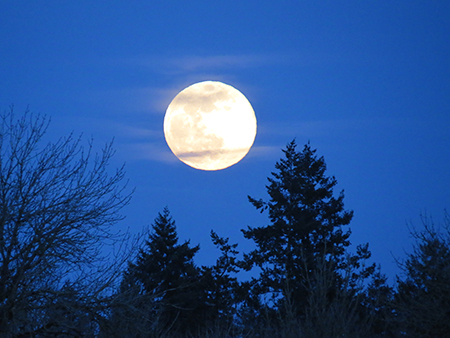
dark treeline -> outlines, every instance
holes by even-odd
[[[248,198],[255,209],[268,215],[268,224],[242,229],[243,237],[256,245],[252,252],[239,252],[237,245],[211,230],[211,240],[221,253],[213,266],[197,266],[194,259],[200,247],[178,240],[176,224],[167,208],[156,217],[143,243],[133,252],[124,247],[131,239],[111,233],[111,225],[123,218],[118,214],[131,198],[123,183],[124,173],[122,168],[111,174],[106,169],[113,152],[108,144],[99,155],[91,155],[90,144],[85,150],[78,140],[68,137],[46,146],[39,145],[47,127],[47,120],[27,114],[17,120],[11,112],[2,116],[0,143],[0,337],[34,337],[237,338],[429,337],[450,337],[450,219],[447,214],[441,227],[435,227],[430,218],[423,218],[423,226],[411,232],[415,239],[414,250],[398,263],[403,272],[392,287],[376,263],[369,264],[370,251],[367,243],[350,250],[352,212],[344,208],[344,193],[334,191],[338,181],[327,173],[325,160],[308,143],[300,150],[294,141],[289,143],[268,179],[266,199]],[[121,253],[108,258],[101,253],[108,244]],[[253,279],[244,281],[238,278],[240,271],[253,271]]]

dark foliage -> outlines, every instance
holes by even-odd
[[[181,336],[194,335],[199,331],[199,323],[202,323],[207,315],[207,295],[202,287],[200,269],[196,267],[193,261],[193,257],[199,250],[199,246],[190,247],[188,241],[178,245],[178,240],[175,223],[172,219],[166,207],[162,213],[157,216],[152,227],[152,232],[144,248],[140,250],[135,263],[130,263],[129,267],[125,274],[120,288],[122,293],[126,293],[133,289],[137,292],[136,299],[143,295],[145,300],[145,307],[141,307],[138,301],[134,306],[136,311],[140,314],[142,323],[138,323],[144,336],[177,335]]]
[[[301,152],[297,152],[295,141],[291,141],[283,151],[286,156],[275,164],[277,171],[272,173],[272,177],[268,178],[269,183],[267,190],[270,198],[267,202],[249,197],[250,202],[262,212],[267,210],[271,224],[266,226],[251,228],[243,231],[245,238],[252,239],[258,248],[246,256],[247,269],[256,264],[262,271],[259,281],[261,292],[273,292],[282,294],[285,298],[288,286],[297,304],[305,303],[306,297],[306,291],[302,282],[306,276],[312,273],[317,265],[318,259],[324,257],[327,262],[333,261],[337,269],[347,264],[356,264],[359,257],[353,258],[355,262],[346,261],[345,248],[349,246],[350,231],[343,232],[342,227],[350,223],[353,213],[345,210],[343,202],[344,196],[343,191],[336,199],[333,195],[333,189],[337,183],[336,178],[325,176],[326,166],[323,158],[318,158],[308,143]],[[361,247],[361,257],[368,258],[367,248]],[[331,289],[329,297],[333,297]]]
[[[367,313],[370,319],[370,332],[376,337],[397,337],[399,334],[398,324],[396,320],[396,310],[394,306],[394,299],[395,293],[394,288],[388,285],[386,276],[382,274],[379,268],[373,275],[372,279],[368,286],[365,297],[363,301],[364,305],[368,312]]]
[[[396,296],[396,304],[398,311],[398,319],[402,332],[406,333],[408,337],[448,337],[450,332],[450,223],[447,214],[443,232],[437,231],[430,219],[424,218],[424,230],[411,232],[417,241],[413,253],[409,254],[407,259],[402,265],[406,278],[398,280],[398,292]]]
[[[236,312],[236,305],[238,301],[236,294],[239,284],[235,275],[239,270],[237,264],[237,257],[238,251],[236,250],[237,244],[229,244],[229,239],[220,237],[213,231],[211,231],[211,237],[213,244],[217,246],[221,252],[221,256],[217,259],[216,264],[210,267],[202,267],[202,282],[207,295],[207,304],[210,308],[208,318],[206,319],[209,324],[209,329],[220,327],[230,329],[234,327],[233,323]]]
[[[336,178],[327,175],[325,161],[307,144],[298,152],[295,140],[288,144],[267,183],[268,200],[248,198],[258,211],[268,213],[269,224],[242,230],[244,237],[253,241],[257,247],[238,261],[237,245],[211,231],[211,240],[221,253],[214,265],[199,267],[193,263],[200,246],[191,247],[189,241],[179,244],[175,223],[166,207],[157,217],[145,243],[124,272],[119,259],[112,270],[98,265],[101,242],[110,238],[109,225],[123,218],[117,213],[130,199],[119,184],[125,175],[122,168],[110,177],[105,168],[113,152],[109,144],[89,167],[90,147],[86,152],[70,137],[38,151],[38,143],[47,128],[44,120],[27,116],[13,124],[12,115],[4,115],[0,137],[0,336],[10,338],[31,337],[210,338],[234,338],[447,337],[450,329],[450,221],[447,213],[443,232],[437,230],[429,219],[424,218],[424,230],[411,232],[416,239],[414,250],[401,265],[404,272],[403,278],[398,277],[396,289],[388,285],[386,276],[365,261],[371,257],[367,244],[357,246],[354,254],[349,252],[351,231],[344,228],[350,224],[353,213],[344,209],[344,192],[335,195]],[[258,276],[241,283],[236,277],[241,270],[257,269]],[[116,280],[117,271],[122,272],[122,280]],[[115,292],[104,292],[116,284]],[[101,273],[91,274],[97,268]]]
[[[358,309],[360,302],[355,301],[361,291],[361,281],[373,274],[374,266],[364,267],[360,264],[371,256],[367,245],[359,246],[355,255],[351,255],[345,250],[349,245],[350,230],[344,231],[342,228],[350,223],[353,213],[344,209],[343,192],[334,198],[333,190],[337,183],[335,178],[326,175],[326,165],[323,157],[318,157],[308,143],[301,151],[297,151],[295,141],[291,141],[283,151],[285,156],[275,166],[276,170],[268,180],[267,190],[269,197],[268,201],[259,200],[249,197],[249,201],[261,212],[268,211],[270,225],[243,230],[244,237],[254,241],[257,248],[244,257],[243,267],[250,270],[254,265],[260,269],[260,276],[247,284],[250,294],[246,303],[260,315],[262,307],[270,321],[278,322],[286,328],[286,322],[308,321],[316,327],[324,323],[323,311],[328,311],[328,325],[339,320],[334,316],[343,314],[336,307],[338,303],[346,305],[352,318],[340,318],[357,326],[359,312],[365,311]],[[340,330],[347,334],[347,327],[332,332],[324,331],[324,334],[333,334]]]

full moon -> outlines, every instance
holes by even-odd
[[[254,111],[250,103],[242,93],[230,85],[215,81],[204,81],[192,85],[184,89],[172,100],[167,109],[164,120],[164,134],[168,145],[176,157],[186,164],[194,168],[209,171],[225,169],[235,164],[244,158],[252,146],[256,135],[257,125]]]

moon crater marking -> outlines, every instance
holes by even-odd
[[[167,143],[174,154],[184,163],[197,169],[206,170],[218,170],[226,168],[240,161],[249,151],[254,141],[256,134],[256,118],[252,106],[242,93],[231,86],[215,81],[205,81],[189,86],[178,94],[172,101],[167,109],[164,121],[164,132]]]

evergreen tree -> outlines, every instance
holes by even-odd
[[[221,251],[221,255],[213,266],[209,267],[202,267],[202,278],[203,288],[207,294],[207,304],[210,308],[208,312],[209,314],[208,323],[205,323],[211,333],[217,333],[217,331],[234,331],[234,317],[236,313],[236,305],[238,301],[236,297],[236,291],[239,285],[236,276],[232,276],[239,271],[237,260],[237,244],[229,244],[229,238],[223,238],[219,236],[213,231],[211,231],[211,238],[215,246]]]
[[[425,230],[411,232],[417,241],[413,252],[401,266],[405,273],[404,280],[398,279],[398,292],[396,296],[397,310],[399,314],[398,318],[402,329],[410,337],[448,337],[450,330],[450,220],[446,213],[445,232],[438,232],[429,219],[424,219]]]
[[[286,317],[306,316],[305,306],[311,301],[311,292],[323,292],[322,284],[326,286],[325,300],[328,305],[343,288],[355,289],[358,278],[367,277],[374,267],[362,268],[360,261],[370,256],[367,245],[359,246],[355,255],[350,255],[345,251],[349,244],[350,230],[344,232],[342,228],[350,223],[353,213],[344,209],[344,192],[340,193],[338,197],[333,197],[333,190],[337,183],[336,179],[326,175],[326,166],[323,156],[319,158],[309,144],[305,145],[303,151],[297,151],[295,141],[291,141],[283,152],[285,157],[275,164],[276,170],[268,179],[269,183],[266,187],[269,195],[269,201],[258,200],[249,196],[249,201],[261,212],[268,211],[270,225],[242,230],[245,238],[253,240],[257,248],[244,257],[243,266],[248,270],[255,266],[260,267],[260,277],[252,281],[252,292],[259,297],[269,294],[277,306],[278,313],[283,312]],[[363,270],[358,273],[359,267]]]
[[[150,326],[147,330],[158,335],[170,334],[174,336],[183,336],[196,333],[203,320],[206,296],[200,286],[200,270],[194,265],[193,258],[200,246],[190,247],[189,240],[179,245],[175,223],[172,219],[166,207],[161,215],[160,213],[152,226],[153,231],[150,235],[145,247],[139,251],[136,263],[131,263],[124,277],[121,287],[121,292],[126,292],[128,288],[139,287],[139,293],[146,296],[147,301],[151,299],[153,306],[145,304],[147,312],[146,319]]]
[[[388,285],[386,276],[381,272],[379,267],[376,272],[373,274],[372,279],[368,285],[366,292],[364,301],[363,301],[368,314],[372,334],[376,337],[395,337],[399,336],[398,324],[395,317],[396,315],[396,311],[394,305],[394,297],[395,295],[394,288]]]

